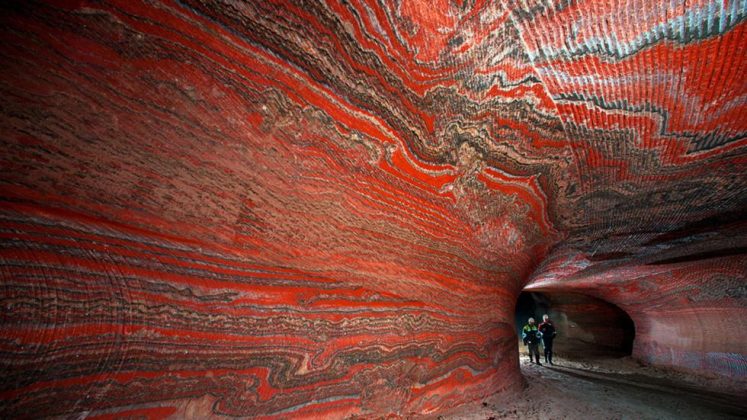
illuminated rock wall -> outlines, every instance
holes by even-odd
[[[600,258],[590,257],[571,247],[559,247],[544,263],[527,286],[528,290],[550,292],[571,290],[597,297],[620,307],[631,317],[635,325],[633,356],[649,364],[672,367],[680,370],[737,379],[742,389],[747,385],[747,340],[742,332],[747,325],[747,259],[744,255],[747,224],[742,220],[727,224],[719,230],[705,226],[662,235],[648,241],[649,246],[640,248],[636,254],[627,256],[608,254]]]
[[[618,275],[641,274],[634,257],[649,255],[644,236],[668,233],[696,220],[745,209],[745,54],[744,2],[698,2],[687,5],[509,2],[237,1],[5,1],[0,7],[0,143],[0,301],[2,309],[0,410],[6,415],[146,415],[154,418],[216,415],[286,417],[429,413],[520,385],[512,322],[514,301],[527,280],[538,281],[566,248],[583,255],[628,255]],[[635,352],[654,363],[672,363],[653,339],[661,327],[630,312],[643,334]],[[698,346],[691,357],[701,363],[713,352],[725,375],[743,373],[743,350],[703,352]],[[673,290],[719,283],[706,264],[703,278],[681,280]],[[731,256],[730,282],[744,281],[743,257]],[[628,311],[640,293],[607,299]],[[723,293],[716,292],[697,308],[723,307]],[[732,307],[745,307],[738,285]],[[557,242],[550,259],[534,271]],[[627,10],[641,11],[633,22]]]
[[[556,355],[563,358],[586,359],[590,357],[616,357],[630,354],[635,333],[633,322],[624,311],[604,301],[588,296],[570,293],[560,293],[547,296],[551,309],[547,311],[556,327],[557,333],[553,348]]]

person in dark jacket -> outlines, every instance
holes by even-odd
[[[552,355],[553,341],[556,335],[557,335],[556,330],[548,315],[547,314],[543,316],[543,322],[539,325],[538,329],[542,335],[542,339],[543,343],[544,351],[545,362],[553,366]]]
[[[527,345],[529,351],[530,361],[531,363],[535,363],[539,365],[541,365],[539,357],[539,352],[538,348],[541,334],[538,328],[535,324],[534,318],[529,318],[527,325],[524,326],[522,330],[522,336],[524,344]],[[536,363],[534,360],[536,357]]]

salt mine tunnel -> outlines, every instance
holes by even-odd
[[[527,383],[517,343],[517,302],[522,292],[536,296],[601,341],[629,342],[629,356],[642,366],[721,381],[736,395],[747,395],[747,0],[391,0],[103,0],[2,1],[0,17],[0,282],[0,412],[4,418],[357,418],[437,416],[484,398],[520,394]],[[630,319],[628,328],[611,320]]]

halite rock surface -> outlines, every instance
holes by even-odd
[[[74,1],[8,1],[0,5],[0,248],[1,368],[0,410],[9,416],[77,415],[170,417],[241,416],[274,418],[429,414],[520,385],[512,311],[520,290],[582,292],[611,302],[628,312],[637,326],[633,355],[650,363],[740,378],[747,374],[745,265],[747,188],[746,7],[743,1],[662,2],[658,1],[395,1]]]

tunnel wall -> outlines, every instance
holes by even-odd
[[[681,264],[669,272],[655,272],[643,279],[641,286],[659,285],[660,295],[655,299],[647,300],[636,309],[637,336],[633,355],[652,365],[670,366],[685,370],[693,370],[710,376],[715,375],[739,380],[740,385],[735,384],[735,388],[747,390],[747,335],[744,331],[747,326],[747,289],[747,258],[741,255],[706,261],[696,261]]]
[[[426,164],[413,157],[395,128],[341,96],[344,90],[326,85],[263,47],[187,7],[173,2],[151,3],[126,1],[105,3],[58,2],[5,2],[2,7],[1,134],[0,276],[3,314],[0,332],[0,411],[6,416],[105,415],[194,418],[210,416],[288,417],[428,413],[520,386],[512,327],[508,323],[518,287],[545,250],[540,226],[524,219],[536,201],[519,199],[496,206],[504,182],[478,183],[468,167],[474,149],[461,147],[458,166]],[[294,8],[284,15],[306,24],[317,20]]]

